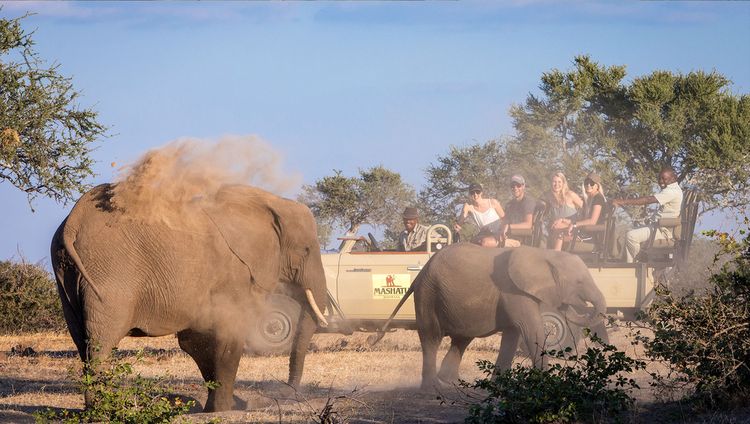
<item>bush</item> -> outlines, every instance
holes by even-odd
[[[488,393],[484,399],[470,407],[467,423],[545,423],[602,422],[608,419],[616,419],[632,408],[634,401],[629,392],[639,387],[633,379],[628,378],[623,374],[645,368],[645,363],[628,357],[613,346],[604,344],[600,347],[591,346],[580,356],[570,354],[570,347],[565,352],[551,351],[544,353],[561,360],[544,370],[519,366],[493,376],[494,364],[488,361],[478,361],[479,368],[488,376],[473,383],[460,382],[462,387],[481,390]]]
[[[93,398],[93,407],[80,411],[63,410],[55,412],[49,409],[34,414],[37,422],[56,422],[61,421],[65,423],[94,422],[141,423],[169,423],[174,417],[187,413],[196,403],[192,400],[185,402],[179,397],[167,397],[164,393],[170,389],[163,383],[163,378],[149,379],[136,375],[133,379],[129,378],[133,372],[133,363],[116,359],[113,354],[102,366],[96,366],[97,372],[84,372],[78,381],[82,393],[89,392]],[[135,363],[142,360],[143,351],[136,355]]]
[[[699,406],[712,407],[748,405],[750,397],[750,233],[742,229],[738,234],[745,239],[738,240],[725,233],[712,231],[704,233],[715,239],[721,247],[720,251],[715,257],[715,263],[723,262],[718,272],[710,278],[708,288],[677,295],[665,287],[657,288],[658,297],[647,313],[647,324],[654,332],[653,338],[642,337],[647,355],[653,359],[665,361],[669,367],[668,377],[654,374],[654,386],[661,389],[675,387],[688,391],[688,397],[698,401]],[[744,225],[750,225],[747,217]]]
[[[9,261],[1,261],[0,266],[0,334],[21,333],[65,329],[65,323],[55,281],[40,265],[30,264],[24,262],[16,263]]]

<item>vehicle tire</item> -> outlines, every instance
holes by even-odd
[[[575,352],[577,338],[573,335],[575,324],[568,322],[560,311],[544,311],[542,314],[542,322],[544,325],[544,333],[547,337],[545,341],[545,350],[564,350],[569,347]]]
[[[573,348],[572,353],[575,354],[576,344],[580,337],[581,329],[576,325],[567,321],[562,313],[555,309],[549,308],[545,308],[541,314],[546,338],[545,343],[544,350],[548,351],[553,350],[561,351],[569,347]],[[519,349],[528,357],[529,353],[524,341],[520,339],[519,344]],[[574,338],[576,330],[580,336]]]
[[[264,356],[271,355],[286,354],[290,352],[293,340],[296,333],[301,312],[301,305],[290,297],[282,294],[271,294],[265,303],[269,306],[260,317],[250,324],[246,339],[245,349],[246,353]]]

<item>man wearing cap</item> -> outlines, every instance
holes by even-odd
[[[655,214],[652,216],[652,220],[657,220],[661,218],[675,218],[679,217],[683,197],[683,193],[677,182],[677,177],[674,171],[671,167],[665,167],[659,172],[658,183],[661,190],[653,195],[629,199],[616,199],[612,200],[612,204],[616,206],[621,205],[645,205],[658,203],[659,207]],[[641,243],[648,240],[652,229],[647,226],[633,229],[627,232],[625,244],[626,250],[626,262],[632,263],[640,251]],[[670,229],[662,228],[656,229],[655,240],[671,239],[673,236]]]
[[[419,213],[416,207],[406,207],[402,215],[405,230],[400,235],[398,249],[400,251],[426,251],[426,242],[428,226],[419,223]]]
[[[525,180],[523,176],[516,174],[511,177],[510,186],[513,197],[506,205],[505,209],[506,213],[503,225],[502,232],[503,237],[507,238],[508,234],[512,235],[513,229],[531,229],[532,225],[533,215],[537,202],[533,197],[525,193]]]

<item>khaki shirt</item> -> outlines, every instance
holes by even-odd
[[[421,247],[425,243],[427,236],[427,231],[429,227],[425,225],[417,223],[412,232],[402,231],[399,238],[399,245],[398,247],[399,251],[412,251]]]
[[[681,206],[683,197],[683,193],[677,182],[668,185],[658,193],[655,193],[654,196],[660,204],[659,208],[654,218],[676,218],[680,216]]]

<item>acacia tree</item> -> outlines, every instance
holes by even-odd
[[[413,205],[415,196],[413,188],[402,180],[400,175],[381,166],[376,166],[366,170],[360,170],[358,177],[345,177],[340,170],[334,170],[334,175],[324,177],[313,184],[303,186],[303,192],[299,199],[310,207],[318,222],[321,245],[326,246],[333,228],[337,226],[343,227],[349,235],[354,235],[362,224],[384,226],[392,244],[394,235],[401,228],[401,212],[405,207]]]
[[[486,196],[496,197],[502,200],[506,198],[508,193],[507,184],[513,169],[507,159],[506,144],[500,140],[494,140],[484,143],[478,143],[463,147],[451,146],[448,155],[438,157],[436,163],[429,165],[426,170],[428,184],[419,194],[419,204],[425,206],[427,210],[425,220],[432,222],[450,223],[454,221],[461,204],[467,200],[467,189],[469,185],[476,182],[483,185]]]
[[[626,70],[624,66],[602,66],[585,56],[575,57],[573,70],[566,72],[555,70],[542,74],[539,97],[530,93],[523,105],[517,105],[510,109],[517,135],[506,147],[508,155],[516,162],[528,164],[530,174],[540,167],[550,170],[561,169],[576,186],[588,170],[596,170],[601,174],[609,193],[618,196],[647,194],[653,186],[658,172],[664,166],[673,166],[680,182],[695,187],[704,194],[705,211],[716,208],[744,208],[750,201],[750,96],[733,94],[729,89],[730,81],[720,73],[696,71],[684,75],[660,70],[625,83]]]
[[[106,128],[97,121],[97,111],[79,108],[76,103],[80,93],[73,89],[71,79],[58,73],[59,64],[47,66],[33,50],[34,43],[30,34],[25,33],[19,22],[26,16],[14,19],[0,18],[0,181],[8,182],[26,193],[30,202],[37,195],[47,196],[56,200],[66,202],[74,199],[74,194],[83,192],[86,187],[84,180],[93,174],[91,167],[94,161],[89,157],[92,142],[104,135]]]

